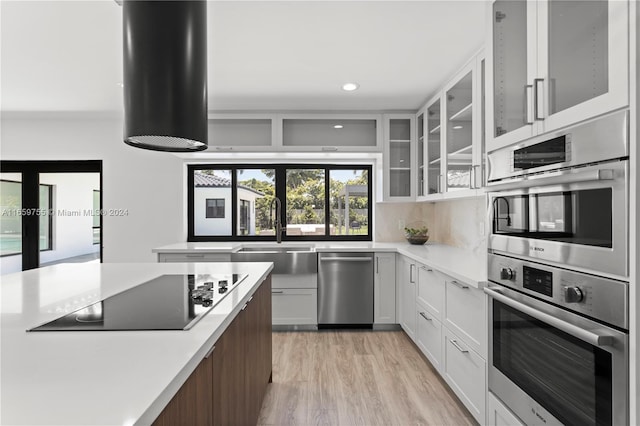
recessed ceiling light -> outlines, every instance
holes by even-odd
[[[359,88],[359,84],[357,83],[346,83],[342,85],[342,89],[345,91],[354,91],[358,89]]]
[[[458,129],[462,129],[464,127],[461,125],[460,125],[453,126],[453,129],[458,130]]]
[[[335,130],[336,129],[342,129],[343,127],[343,125],[337,124],[333,126]]]

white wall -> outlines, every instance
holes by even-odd
[[[194,235],[214,235],[227,236],[231,234],[232,223],[231,210],[232,206],[231,197],[231,188],[219,187],[197,187],[194,191],[194,214],[195,218],[194,227]],[[255,201],[259,196],[254,192],[242,188],[238,188],[238,198],[242,200],[247,200],[250,204],[250,218],[249,231],[250,235],[255,235]],[[225,199],[225,218],[206,218],[206,199]],[[239,217],[240,209],[240,203],[238,203],[237,210],[237,217]]]
[[[219,235],[224,236],[231,235],[232,222],[231,211],[231,188],[217,187],[197,187],[194,191],[194,214],[195,218],[194,225],[194,235]],[[224,218],[206,218],[206,199],[225,199],[225,211]]]
[[[186,240],[186,228],[183,222],[183,189],[185,185],[183,174],[183,161],[172,154],[143,150],[125,145],[122,141],[123,120],[115,118],[97,118],[95,114],[62,114],[44,116],[36,113],[3,114],[1,118],[0,143],[0,157],[4,160],[103,160],[103,209],[126,209],[127,214],[123,216],[106,215],[103,219],[103,262],[155,262],[156,256],[150,251],[154,247]]]

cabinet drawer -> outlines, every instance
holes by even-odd
[[[307,289],[311,288],[316,289],[317,287],[317,274],[272,274],[272,289]]]
[[[490,392],[488,392],[488,413],[487,426],[524,426],[524,424],[495,396]]]
[[[223,254],[211,253],[158,253],[158,262],[230,262],[230,254],[222,253]]]
[[[443,369],[442,373],[444,378],[459,398],[479,423],[484,424],[485,420],[485,391],[486,387],[485,362],[482,358],[457,336],[443,325]]]
[[[487,345],[487,327],[486,298],[484,292],[447,276],[445,288],[445,304],[446,302],[444,324],[461,337],[477,352],[486,359]]]
[[[272,325],[317,325],[317,289],[272,289]]]
[[[420,265],[418,268],[417,300],[429,310],[438,320],[442,321],[445,295],[445,277],[438,272],[426,266]]]
[[[417,317],[417,337],[416,341],[417,345],[428,359],[437,371],[441,371],[442,349],[442,328],[441,324],[431,313],[424,309],[419,305],[417,305],[418,314]]]

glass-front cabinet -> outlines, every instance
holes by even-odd
[[[417,152],[416,159],[417,163],[416,172],[416,189],[418,198],[424,197],[426,189],[425,168],[425,147],[427,142],[425,139],[425,118],[424,120],[425,113],[423,107],[416,115],[416,123],[417,145]]]
[[[488,91],[493,94],[488,120],[492,125],[487,128],[488,149],[492,150],[507,145],[627,106],[629,102],[628,52],[629,2],[625,0],[549,0],[531,1],[497,0],[491,7],[492,35],[489,45],[489,68]]]
[[[431,101],[427,108],[427,127],[426,131],[428,140],[426,153],[427,181],[427,188],[426,190],[428,195],[440,193],[441,145],[441,117],[444,115],[440,112],[442,104],[439,96],[436,99]]]
[[[422,152],[426,178],[424,200],[455,197],[475,196],[483,185],[482,174],[482,164],[483,134],[482,128],[483,106],[483,81],[484,53],[480,52],[469,61],[439,93],[426,104],[424,134],[427,141]]]
[[[414,159],[415,131],[415,114],[390,114],[384,116],[385,132],[385,164],[384,197],[385,201],[413,201],[415,197],[415,170]]]

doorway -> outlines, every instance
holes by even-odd
[[[61,263],[102,262],[103,211],[102,206],[102,160],[87,161],[0,161],[0,275]]]

